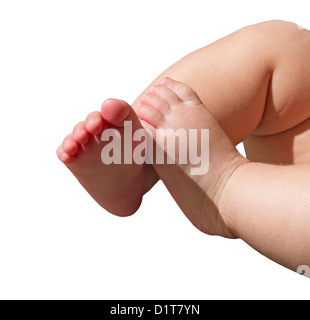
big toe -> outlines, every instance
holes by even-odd
[[[141,126],[139,120],[132,107],[126,102],[122,100],[112,99],[107,99],[102,105],[101,109],[101,113],[104,119],[108,122],[115,126],[123,127],[125,121],[130,121],[134,124]]]

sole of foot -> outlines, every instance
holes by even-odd
[[[57,155],[60,161],[62,161],[96,202],[109,212],[119,216],[127,216],[133,214],[140,206],[144,192],[145,184],[146,167],[145,164],[104,164],[101,157],[102,150],[109,142],[101,140],[102,133],[107,129],[114,129],[116,134],[120,136],[124,135],[124,122],[129,120],[132,124],[132,131],[142,128],[141,124],[134,111],[125,101],[113,99],[108,99],[102,105],[101,112],[97,111],[91,113],[87,116],[86,120],[77,124],[72,131],[63,141],[57,150]],[[133,141],[133,147],[136,142]]]

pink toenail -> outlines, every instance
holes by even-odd
[[[60,158],[62,162],[66,162],[68,159],[68,155],[64,153],[63,153]]]
[[[91,125],[92,125],[96,123],[96,120],[94,118],[90,118],[92,119],[89,119],[88,124]]]

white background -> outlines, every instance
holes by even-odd
[[[112,216],[98,206],[76,181],[74,177],[56,158],[55,151],[65,135],[91,111],[99,110],[102,101],[112,96],[131,102],[161,72],[186,54],[244,26],[270,19],[290,20],[310,29],[309,1],[215,1],[197,0],[189,1],[159,0],[67,1],[29,1],[0,0],[0,117],[1,121],[0,230],[0,299],[297,299],[310,298],[309,280],[282,267],[262,256],[240,240],[230,240],[205,235],[196,230],[183,215],[163,185],[159,183],[145,196],[142,206],[136,214],[126,219]]]

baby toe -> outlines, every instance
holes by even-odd
[[[155,94],[150,93],[148,94],[144,94],[141,98],[141,103],[145,105],[148,105],[158,110],[161,114],[166,115],[169,111],[171,109],[169,104],[164,100],[162,98]]]
[[[62,146],[62,145],[57,148],[57,152],[56,152],[59,159],[61,161],[64,163],[66,163],[70,162],[73,158],[74,157],[70,155],[65,152]]]
[[[89,134],[85,126],[85,122],[80,122],[74,127],[73,132],[73,139],[79,144],[86,144],[89,138]]]
[[[165,118],[162,113],[160,113],[157,109],[147,105],[141,104],[140,104],[136,107],[136,111],[135,109],[137,115],[140,119],[145,121],[152,125],[153,127],[157,128],[161,127],[164,123],[165,122]]]
[[[200,104],[202,103],[200,99],[194,90],[184,83],[177,81],[167,78],[169,79],[165,79],[163,83],[165,83],[167,87],[173,91],[178,97],[182,102],[192,102],[196,104]]]
[[[64,140],[62,144],[62,147],[65,153],[67,153],[69,155],[74,155],[78,150],[78,145],[74,139],[72,134],[69,134]]]
[[[97,135],[101,133],[103,129],[104,125],[104,121],[102,116],[101,113],[96,111],[97,112],[93,112],[88,115],[85,122],[85,127],[88,132],[93,135]]]
[[[166,102],[168,105],[173,106],[178,104],[183,101],[177,96],[177,94],[168,87],[160,84],[161,85],[157,85],[151,88],[149,93],[155,94],[156,95]]]

